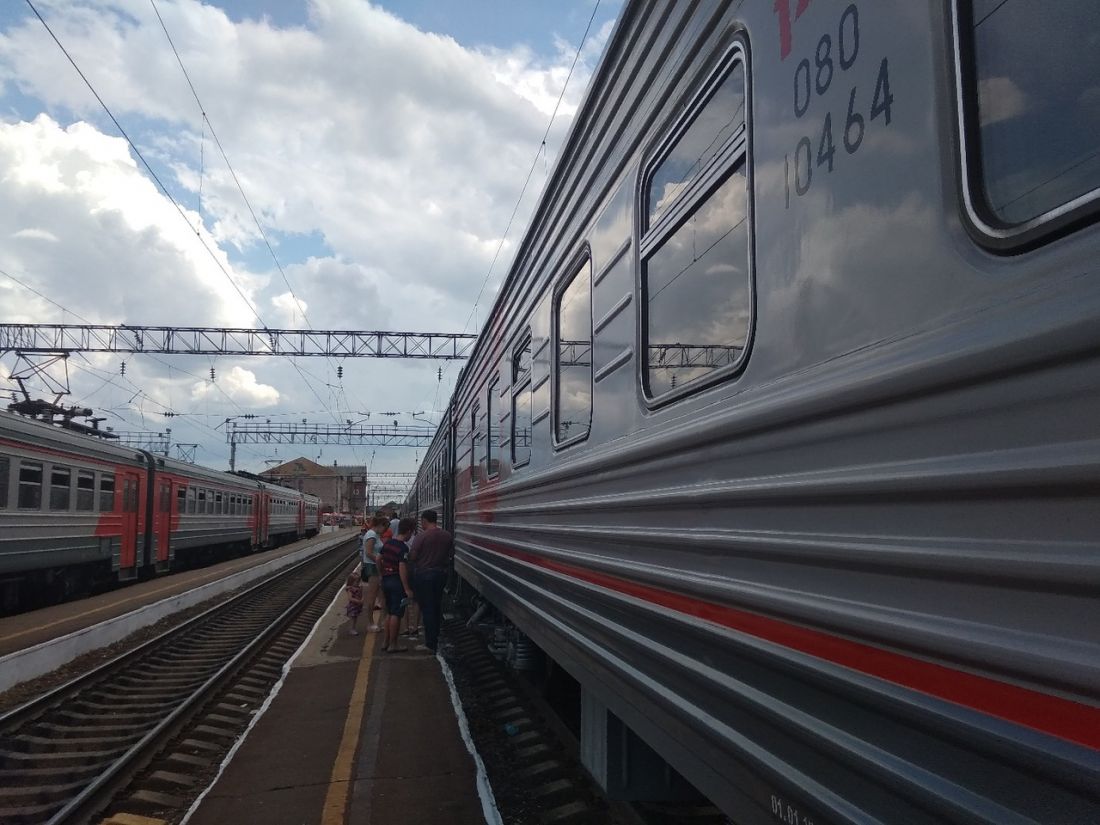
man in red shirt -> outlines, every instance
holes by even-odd
[[[442,617],[442,603],[443,593],[454,558],[454,540],[452,535],[437,525],[437,513],[433,510],[425,510],[421,515],[422,532],[414,538],[409,558],[415,570],[415,581],[414,588],[423,619],[425,634],[425,644],[416,648],[436,652]]]

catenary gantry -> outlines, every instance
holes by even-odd
[[[354,357],[460,359],[467,357],[478,336],[467,333],[427,333],[351,330],[256,329],[243,328],[108,325],[0,324],[0,351],[28,353],[106,352],[168,354]]]

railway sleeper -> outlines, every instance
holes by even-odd
[[[5,750],[0,752],[0,769],[31,769],[36,768],[49,769],[79,766],[100,766],[108,763],[117,757],[121,751],[117,749],[103,751],[61,752],[36,752],[28,750],[21,751]],[[11,740],[5,740],[7,745]]]
[[[45,720],[48,724],[56,719],[58,724],[77,729],[85,728],[110,729],[122,729],[145,727],[149,724],[150,716],[149,712],[136,711],[126,708],[106,713],[86,713],[65,709]]]
[[[5,807],[23,807],[28,805],[53,804],[64,803],[88,783],[85,779],[74,780],[70,777],[66,777],[71,781],[48,784],[37,782],[32,785],[18,785],[6,784],[0,794],[0,821],[8,821],[2,818],[2,812]],[[32,777],[21,777],[25,781],[30,781]],[[16,777],[14,781],[19,781],[20,777]]]
[[[83,753],[114,748],[116,753],[122,752],[140,737],[140,733],[135,735],[125,736],[99,736],[80,738],[74,737],[65,739],[29,734],[22,734],[12,737],[8,741],[10,745],[27,753]]]
[[[8,825],[37,825],[50,819],[51,815],[61,807],[56,803],[48,804],[28,805],[9,808],[0,807],[0,821]]]

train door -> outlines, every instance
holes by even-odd
[[[158,490],[156,500],[156,512],[154,528],[156,551],[155,557],[156,569],[160,571],[167,570],[170,566],[171,557],[170,542],[172,518],[172,508],[176,499],[172,482],[168,479],[161,479],[158,483]]]
[[[120,578],[126,579],[136,576],[137,550],[139,531],[139,502],[140,474],[130,471],[118,472],[118,477],[121,489],[121,518],[120,555],[119,560]]]
[[[261,491],[257,496],[256,520],[256,546],[263,546],[267,545],[269,534],[271,501],[270,497],[266,493]]]

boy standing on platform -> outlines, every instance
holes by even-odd
[[[406,606],[413,597],[413,592],[408,579],[407,564],[409,549],[407,542],[415,527],[415,521],[409,517],[399,522],[397,535],[385,542],[379,555],[379,565],[382,578],[382,588],[387,607],[386,631],[383,652],[393,653],[408,650],[398,646],[398,640],[400,624]]]

